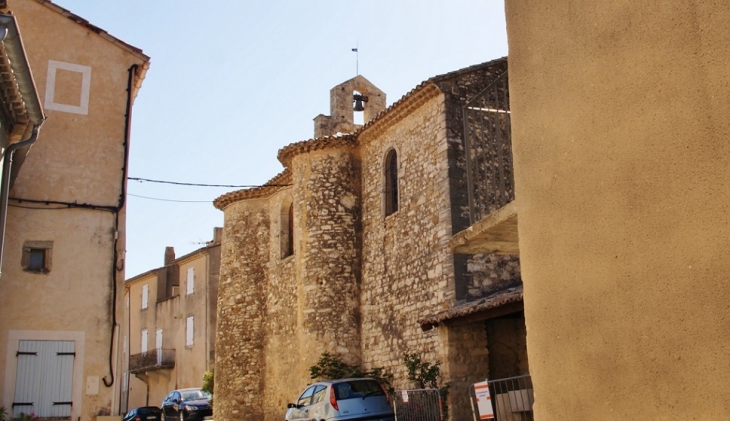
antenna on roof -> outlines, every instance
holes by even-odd
[[[356,76],[359,75],[359,57],[358,44],[356,41],[356,47],[354,48],[352,48],[352,52],[356,52]]]

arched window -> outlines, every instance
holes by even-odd
[[[385,175],[384,179],[385,185],[384,196],[385,202],[385,217],[394,213],[398,210],[398,170],[397,155],[396,150],[392,149],[386,154],[385,165]]]
[[[281,258],[283,259],[294,254],[294,226],[293,203],[290,197],[282,203],[280,219],[280,226]]]

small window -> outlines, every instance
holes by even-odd
[[[398,211],[398,168],[397,155],[396,150],[392,149],[386,154],[385,164],[384,179],[385,187],[384,191],[385,213],[385,217]]]
[[[53,241],[26,241],[23,246],[23,251],[21,261],[21,265],[24,271],[38,273],[49,273],[51,266],[51,253],[53,245]]]
[[[186,294],[189,295],[194,293],[194,284],[195,272],[193,267],[191,267],[187,269],[186,290]]]
[[[194,317],[192,316],[188,316],[186,322],[186,346],[193,346],[194,342]]]
[[[141,309],[146,309],[148,308],[149,290],[149,286],[146,284],[142,286],[142,296]]]
[[[294,254],[294,206],[291,197],[290,197],[283,201],[280,217],[280,228],[281,250],[281,258],[283,259]]]

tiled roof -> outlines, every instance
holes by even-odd
[[[293,143],[279,150],[277,156],[280,162],[286,167],[290,167],[293,156],[318,150],[322,150],[334,147],[342,147],[349,148],[355,146],[356,138],[353,134],[346,134],[344,135],[330,136]]]
[[[149,61],[149,56],[145,55],[140,48],[135,47],[113,36],[106,31],[92,24],[87,20],[79,16],[64,8],[57,5],[50,0],[35,0],[39,3],[77,23],[78,24],[83,26],[123,49],[127,50],[140,58],[144,61]]]
[[[296,142],[286,146],[279,150],[278,159],[287,169],[272,180],[260,187],[235,191],[221,196],[214,201],[214,206],[221,210],[235,201],[253,198],[264,197],[274,193],[281,188],[272,186],[277,178],[288,172],[293,157],[300,154],[330,148],[355,147],[359,143],[360,135],[366,131],[370,132],[389,125],[401,119],[412,110],[420,106],[428,100],[442,92],[436,83],[456,77],[485,67],[489,67],[507,61],[507,56],[494,60],[432,77],[418,85],[353,133],[341,135],[324,137]],[[291,183],[291,175],[289,175],[289,183]]]
[[[462,75],[485,67],[489,67],[507,61],[507,57],[501,57],[501,58],[474,65],[468,67],[432,77],[422,82],[395,102],[389,107],[382,111],[353,134],[358,135],[371,127],[377,125],[390,113],[411,101],[411,100],[419,98],[419,94],[423,94],[424,89],[429,86],[437,87],[436,83]]]
[[[275,193],[285,187],[291,185],[292,181],[291,171],[287,167],[286,169],[267,182],[263,185],[255,188],[243,189],[227,193],[217,198],[213,201],[213,204],[217,209],[222,210],[229,205],[235,202],[246,199],[266,197]]]
[[[519,302],[523,300],[523,285],[497,292],[487,297],[482,298],[478,300],[457,305],[449,309],[422,318],[418,320],[423,330],[427,330],[435,326],[444,321],[463,317],[497,308],[506,304]]]

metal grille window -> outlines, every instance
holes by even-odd
[[[18,418],[21,413],[28,414],[32,413],[42,418],[68,418],[71,413],[72,404],[73,368],[75,357],[75,343],[71,341],[44,341],[22,340],[18,342],[17,361],[17,370],[15,386],[15,393],[12,405],[12,418]]]
[[[464,108],[464,129],[470,221],[472,225],[487,215],[499,209],[514,200],[514,183],[511,144],[511,125],[508,84],[508,75],[506,71],[486,88],[467,103]]]

